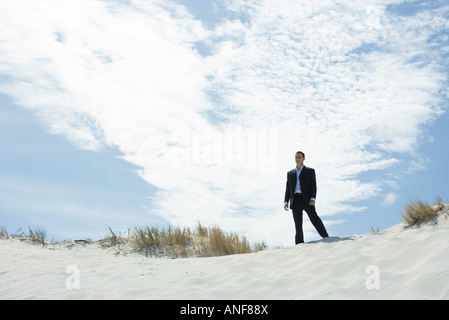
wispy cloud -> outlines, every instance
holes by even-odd
[[[344,211],[358,212],[364,208],[351,205],[351,201],[366,199],[380,194],[383,180],[361,181],[358,175],[362,172],[391,169],[414,152],[423,128],[441,114],[447,78],[443,64],[441,30],[447,27],[447,7],[421,11],[411,16],[401,16],[388,9],[397,1],[374,1],[368,6],[362,1],[277,2],[269,1],[227,1],[224,6],[233,13],[208,29],[190,13],[187,7],[171,1],[132,1],[128,3],[88,0],[76,1],[23,1],[4,2],[0,6],[0,73],[8,78],[1,83],[1,91],[13,97],[17,103],[35,111],[50,132],[65,135],[72,142],[85,149],[100,150],[104,144],[121,150],[124,159],[142,168],[140,177],[162,190],[153,196],[157,213],[178,224],[200,221],[247,233],[252,238],[265,238],[269,241],[289,243],[291,236],[284,231],[291,226],[291,217],[283,213],[282,204],[286,170],[294,165],[293,155],[299,148],[306,153],[306,164],[317,168],[319,213],[325,217]],[[202,55],[195,46],[199,43],[210,48],[207,55]]]

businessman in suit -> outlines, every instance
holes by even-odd
[[[290,201],[290,208],[292,209],[296,232],[295,240],[295,244],[304,243],[303,228],[303,210],[307,213],[311,222],[322,238],[328,237],[328,234],[322,221],[318,216],[315,207],[316,195],[317,191],[315,169],[304,166],[305,154],[299,150],[295,155],[296,168],[293,169],[287,173],[287,179],[284,203],[284,210],[289,211],[288,206]]]

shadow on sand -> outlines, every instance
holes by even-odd
[[[307,244],[322,243],[331,243],[335,242],[351,240],[354,241],[356,237],[352,236],[339,237],[337,236],[330,236],[332,237],[323,238],[323,239],[306,242]]]

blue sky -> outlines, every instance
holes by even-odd
[[[318,183],[317,209],[332,236],[366,233],[372,227],[387,228],[401,221],[402,206],[417,197],[432,203],[437,195],[448,201],[448,98],[449,6],[443,1],[404,1],[396,0],[358,1],[206,1],[202,0],[176,1],[39,1],[23,0],[0,4],[0,224],[10,232],[29,227],[44,227],[49,237],[57,239],[96,238],[104,236],[109,227],[122,231],[135,226],[162,224],[193,225],[198,222],[245,234],[252,240],[264,239],[271,245],[293,245],[294,233],[292,217],[282,209],[286,172],[294,166],[294,153],[299,150],[306,152],[306,165],[316,168]],[[319,238],[305,218],[306,241]]]
[[[96,152],[81,150],[68,143],[64,137],[48,134],[30,112],[14,105],[7,97],[1,96],[2,117],[1,134],[0,148],[2,156],[0,161],[1,171],[1,201],[2,225],[10,232],[23,231],[28,232],[28,226],[48,229],[49,238],[62,239],[85,238],[106,235],[109,227],[121,230],[126,223],[130,227],[143,224],[148,220],[161,224],[167,224],[165,220],[151,214],[151,194],[155,189],[136,174],[136,167],[118,158],[118,154],[111,149]]]

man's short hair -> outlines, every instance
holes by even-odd
[[[300,151],[297,151],[296,154],[300,153],[300,155],[301,153],[304,159],[305,157],[305,156],[304,152]]]

